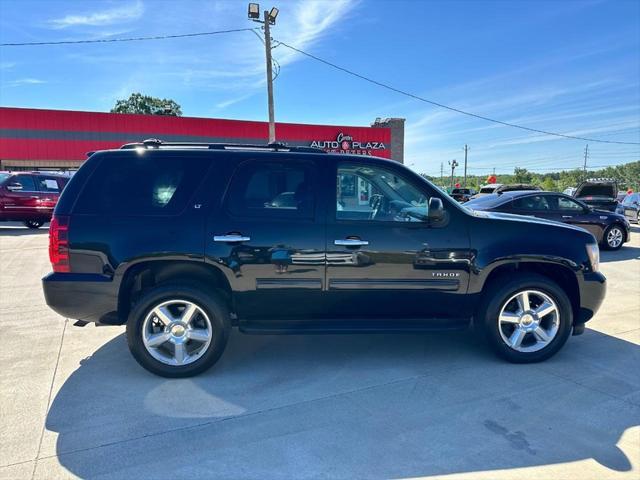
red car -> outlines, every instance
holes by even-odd
[[[60,174],[39,172],[0,172],[0,221],[22,221],[28,228],[37,229],[50,220],[60,194],[69,178]]]

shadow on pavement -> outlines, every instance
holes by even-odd
[[[601,262],[611,262],[624,261],[632,259],[640,259],[640,247],[631,246],[626,244],[623,247],[616,251],[612,251],[600,250],[600,258]]]
[[[23,236],[49,234],[48,224],[38,229],[30,229],[26,227],[22,226],[4,226],[0,223],[0,237],[5,236]]]
[[[56,460],[79,477],[176,478],[199,477],[222,478],[373,478],[410,477],[547,465],[593,458],[611,470],[628,471],[632,468],[628,457],[616,446],[625,430],[640,424],[640,380],[636,373],[640,358],[639,346],[589,329],[582,337],[573,337],[557,357],[538,365],[513,365],[497,360],[471,332],[423,335],[249,336],[234,332],[223,359],[207,373],[190,379],[170,380],[151,375],[138,366],[128,352],[123,334],[117,337],[84,360],[58,391],[48,414],[46,428],[57,433]]]

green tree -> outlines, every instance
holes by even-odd
[[[521,183],[528,184],[532,182],[533,178],[533,174],[525,169],[523,168],[515,167],[514,172],[514,179],[515,183]]]
[[[111,113],[146,114],[155,115],[182,116],[181,106],[173,100],[169,99],[162,99],[138,93],[132,93],[128,99],[117,100],[115,106],[111,109]]]
[[[546,191],[555,191],[556,189],[556,184],[554,180],[550,177],[546,177],[542,182],[542,189]]]

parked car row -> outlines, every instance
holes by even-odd
[[[61,192],[69,180],[68,176],[55,173],[39,172],[0,172],[0,221],[16,221],[23,222],[28,228],[37,229],[50,220],[55,206]]]
[[[495,194],[476,199],[465,204],[468,208],[479,211],[488,211],[532,216],[574,225],[585,229],[592,233],[600,245],[607,249],[616,250],[629,240],[630,232],[629,221],[622,215],[606,210],[596,209],[577,199],[561,193],[538,191],[513,191],[499,195]]]

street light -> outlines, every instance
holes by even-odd
[[[260,16],[259,5],[258,3],[249,3],[248,8],[248,18],[252,20],[260,19],[259,18]]]
[[[262,23],[265,36],[266,69],[267,77],[269,128],[269,143],[275,143],[276,139],[275,132],[275,121],[273,91],[273,76],[272,67],[270,26],[275,25],[276,19],[279,13],[279,9],[274,7],[269,11],[265,10],[263,16],[263,20],[260,20],[260,8],[258,3],[249,3],[248,8],[248,18],[255,22]]]

